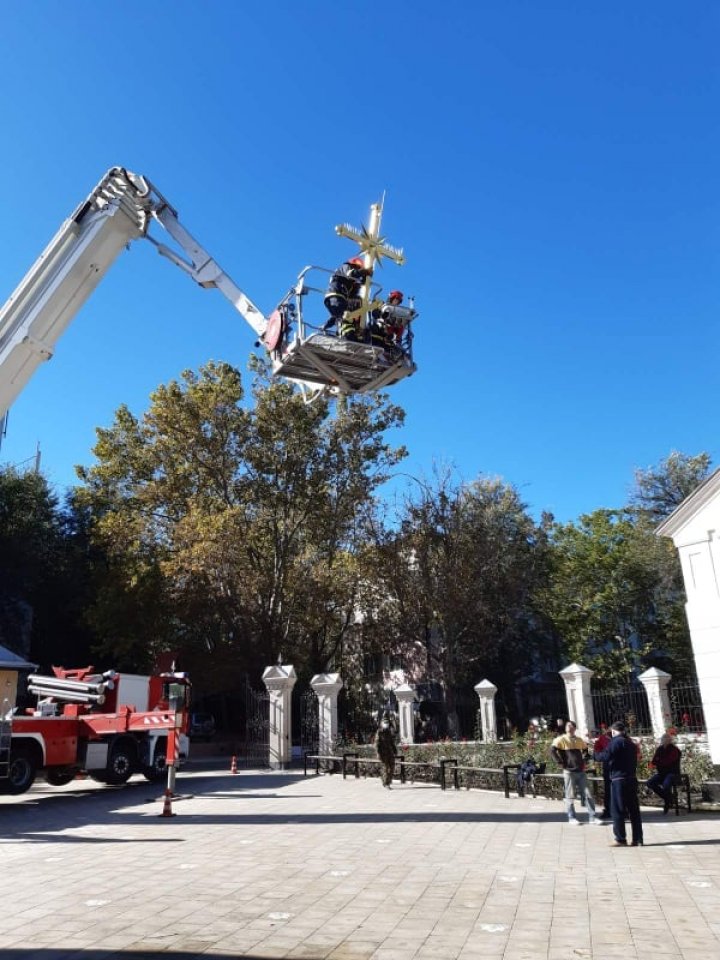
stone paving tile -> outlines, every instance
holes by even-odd
[[[703,815],[667,820],[650,811],[645,818],[646,846],[637,851],[609,848],[609,830],[567,827],[559,802],[510,799],[491,792],[446,791],[420,784],[383,792],[376,781],[274,774],[229,774],[214,768],[181,778],[191,799],[175,804],[175,819],[158,818],[158,790],[142,782],[117,792],[90,787],[36,788],[23,798],[0,798],[0,899],[4,916],[0,960],[124,960],[180,953],[183,960],[199,957],[304,957],[310,960],[586,960],[701,960],[720,955],[720,821]]]

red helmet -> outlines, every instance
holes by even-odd
[[[402,291],[396,290],[392,290],[388,296],[388,300],[398,299],[401,303],[404,298]]]
[[[360,257],[354,257],[347,260],[347,263],[350,264],[361,267],[365,267],[364,260]]]

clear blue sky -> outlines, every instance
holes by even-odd
[[[535,514],[546,508],[562,520],[625,501],[635,468],[656,463],[674,449],[720,457],[718,434],[720,330],[719,6],[715,2],[553,3],[536,0],[347,3],[312,0],[30,3],[6,0],[0,42],[0,303],[7,297],[58,227],[110,166],[119,164],[148,176],[179,210],[184,223],[263,309],[269,311],[307,262],[336,266],[352,249],[332,231],[336,222],[365,220],[369,204],[387,190],[384,231],[409,257],[405,268],[386,267],[381,282],[417,295],[416,356],[420,372],[392,392],[406,410],[407,473],[428,474],[434,462],[454,464],[466,480],[485,472],[515,483]],[[141,415],[155,386],[213,357],[244,367],[255,336],[218,293],[201,291],[143,241],[124,254],[60,341],[54,360],[40,368],[14,407],[0,461],[17,463],[31,457],[39,440],[46,472],[60,490],[74,480],[73,464],[90,462],[95,426],[108,425],[121,402]]]

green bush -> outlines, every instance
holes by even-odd
[[[546,773],[559,773],[563,770],[552,758],[550,752],[553,735],[546,731],[532,731],[518,736],[512,741],[493,743],[445,740],[422,744],[399,745],[398,756],[411,763],[436,763],[443,758],[456,759],[460,767],[474,767],[500,771],[507,764],[519,764],[531,757],[538,763],[546,763]],[[692,790],[699,793],[702,781],[713,779],[713,766],[709,755],[700,748],[696,739],[688,738],[679,740],[678,745],[682,753],[682,774],[688,774]],[[461,781],[464,786],[476,786],[487,789],[501,789],[503,777],[463,771]],[[657,745],[653,739],[641,740],[641,754],[638,765],[638,779],[648,779],[655,771],[649,764]],[[562,797],[562,781],[540,776],[537,780],[537,790],[545,796]],[[345,751],[357,752],[361,756],[375,758],[377,754],[374,745],[346,743],[338,747],[338,753]],[[408,770],[408,779],[424,781],[438,778],[436,772],[413,768]],[[368,766],[362,771],[369,776],[379,775],[379,768]],[[592,784],[599,799],[602,794],[602,784]],[[655,795],[648,791],[642,800],[655,800]],[[514,776],[511,785],[515,789]]]

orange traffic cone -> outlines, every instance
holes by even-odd
[[[175,816],[172,810],[172,804],[171,802],[172,794],[170,790],[166,789],[164,793],[164,798],[162,814],[161,812],[160,817],[167,818]]]
[[[237,758],[234,754],[231,759],[231,766],[230,770],[231,774],[238,774],[237,763]]]

